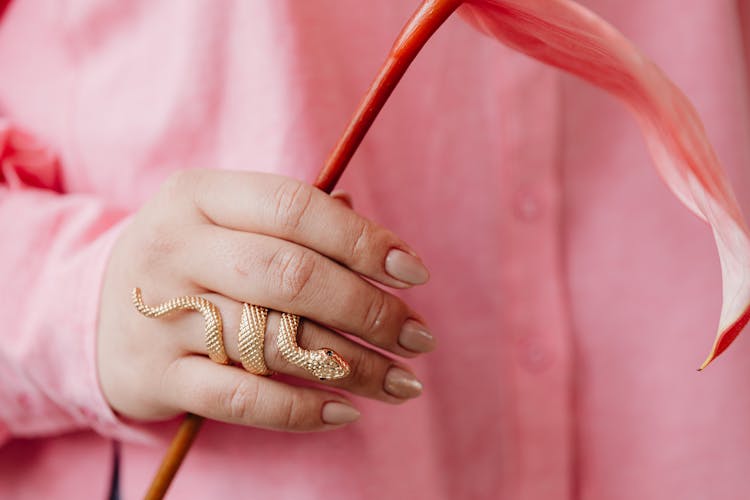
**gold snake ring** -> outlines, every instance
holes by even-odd
[[[282,357],[291,364],[306,370],[321,380],[332,380],[344,378],[349,375],[351,370],[347,361],[330,348],[307,350],[300,347],[297,343],[297,333],[300,317],[289,313],[282,313],[277,340],[277,346]],[[223,343],[223,333],[221,316],[216,306],[206,299],[196,296],[183,296],[172,299],[156,307],[150,307],[144,304],[140,288],[134,288],[133,293],[133,301],[138,311],[145,316],[156,318],[177,310],[193,310],[201,313],[205,321],[206,344],[210,359],[218,363],[225,364],[229,362]],[[272,374],[264,361],[264,338],[268,310],[262,307],[243,303],[240,325],[239,342],[242,365],[249,372],[260,375]]]

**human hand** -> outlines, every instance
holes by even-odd
[[[407,358],[434,349],[434,341],[419,316],[398,298],[362,278],[400,289],[427,281],[428,273],[406,244],[389,231],[357,215],[349,206],[304,183],[275,175],[209,170],[187,170],[174,174],[154,197],[138,212],[116,241],[104,278],[100,309],[97,356],[102,391],[113,409],[130,418],[145,420],[165,419],[186,411],[221,421],[264,428],[293,431],[327,430],[358,419],[359,414],[344,396],[320,387],[291,385],[280,380],[253,375],[236,366],[216,364],[207,358],[202,315],[192,312],[177,313],[156,321],[140,316],[129,299],[132,288],[141,287],[146,303],[155,305],[180,295],[198,295],[214,303],[222,313],[225,351],[234,362],[239,361],[238,333],[242,302],[269,307],[264,355],[270,370],[302,379],[316,380],[310,373],[282,359],[275,344],[280,315],[273,309],[303,316],[298,338],[300,346],[312,349],[327,347],[337,352],[352,365],[349,377],[324,383],[329,386],[394,404],[419,395],[422,386],[405,365],[370,349],[366,343]],[[351,341],[333,328],[361,338],[366,344]]]

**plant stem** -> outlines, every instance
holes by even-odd
[[[403,28],[381,69],[362,100],[340,139],[330,154],[322,170],[316,179],[315,186],[328,193],[333,189],[370,127],[410,65],[427,41],[461,4],[464,0],[424,0]]]
[[[145,496],[145,500],[160,500],[163,498],[182,462],[189,450],[205,418],[189,413],[184,418],[176,434],[171,443],[159,469],[156,474]]]

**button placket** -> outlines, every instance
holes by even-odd
[[[507,209],[509,270],[505,275],[504,288],[510,291],[507,307],[508,328],[512,333],[516,414],[518,483],[518,499],[547,498],[552,500],[569,498],[572,475],[570,368],[570,342],[561,269],[560,203],[557,141],[558,131],[554,116],[558,108],[557,79],[548,69],[542,68],[528,81],[527,98],[519,100],[513,134],[514,143],[508,145],[515,161],[510,175],[511,187]]]

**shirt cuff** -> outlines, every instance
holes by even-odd
[[[81,315],[83,322],[80,327],[85,336],[81,343],[85,351],[82,357],[86,365],[80,372],[85,378],[80,385],[83,391],[80,395],[78,409],[80,417],[94,430],[102,435],[124,441],[148,444],[154,442],[156,438],[147,428],[146,424],[127,423],[116,415],[106,400],[102,390],[98,374],[97,345],[98,320],[104,276],[113,247],[123,229],[130,222],[132,215],[117,223],[91,245],[88,263],[89,272],[79,281],[79,288],[77,296],[81,298],[80,311],[87,313]]]

